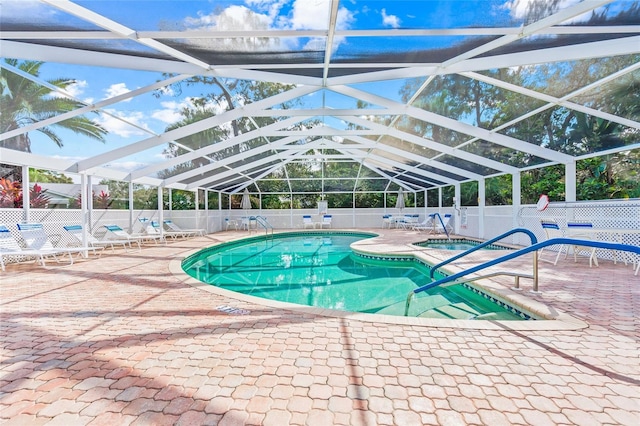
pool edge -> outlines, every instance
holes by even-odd
[[[380,314],[367,314],[313,307],[272,300],[246,295],[217,287],[197,280],[182,270],[182,260],[202,250],[204,247],[189,251],[171,259],[169,263],[169,271],[180,282],[207,292],[257,305],[315,315],[337,318],[347,318],[369,323],[379,323],[437,328],[485,330],[547,331],[566,330],[577,330],[589,327],[587,323],[563,312],[552,309],[543,304],[527,298],[521,293],[515,292],[489,280],[484,280],[479,286],[499,297],[504,297],[509,302],[546,319],[525,321],[463,320],[439,319],[393,316]],[[408,256],[406,252],[401,256]]]

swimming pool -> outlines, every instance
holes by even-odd
[[[222,244],[199,251],[182,262],[183,271],[200,281],[229,290],[258,297],[303,305],[355,312],[403,315],[407,296],[410,291],[430,282],[428,266],[410,259],[383,260],[358,256],[351,251],[350,243],[374,236],[370,234],[349,232],[316,232],[280,233],[269,237],[256,237]],[[455,285],[448,287],[439,287],[417,295],[412,302],[409,315],[431,318],[468,319],[484,318],[514,320],[528,319],[528,315],[517,312],[513,313],[510,308],[494,303],[487,297],[468,285]]]
[[[465,239],[453,239],[449,240],[445,239],[432,239],[422,242],[420,242],[413,244],[421,247],[432,248],[444,250],[454,250],[465,251],[473,248],[482,243],[477,241]],[[491,244],[482,248],[482,250],[508,250],[511,248],[497,244]]]

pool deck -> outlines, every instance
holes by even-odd
[[[509,290],[513,278],[499,278],[489,284],[561,319],[548,321],[557,325],[517,327],[498,323],[470,328],[468,324],[377,321],[358,314],[328,314],[303,308],[275,305],[201,288],[174,268],[181,258],[202,247],[248,235],[242,231],[230,231],[159,245],[147,245],[140,251],[106,250],[100,258],[79,259],[68,267],[49,262],[47,269],[33,264],[11,264],[0,275],[1,350],[0,355],[0,424],[7,425],[369,425],[557,425],[640,425],[640,276],[634,276],[631,265],[602,260],[599,267],[589,268],[587,257],[560,259],[557,266],[548,262],[556,253],[544,252],[540,264],[540,294],[531,293],[531,280],[523,279],[520,293]],[[407,252],[437,261],[449,255],[436,249],[428,253],[407,243],[424,240],[426,235],[404,230],[371,229],[383,237],[357,248],[364,251],[402,254]],[[508,269],[531,273],[531,258],[509,261]],[[451,271],[500,254],[486,251],[455,265]]]

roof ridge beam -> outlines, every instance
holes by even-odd
[[[391,108],[404,108],[406,114],[412,117],[435,124],[500,145],[527,153],[553,161],[565,163],[572,160],[571,156],[517,139],[474,126],[470,124],[462,122],[431,112],[418,108],[396,102],[389,99],[353,88],[345,86],[336,86],[329,88],[333,91]]]
[[[276,105],[301,96],[317,91],[318,87],[304,86],[300,86],[293,89],[253,103],[242,106],[194,123],[164,133],[158,136],[151,137],[119,148],[114,149],[105,153],[79,161],[71,172],[80,172],[114,160],[146,150],[162,144],[194,134],[211,127],[219,125],[247,115],[252,115],[252,112],[268,106]]]
[[[398,139],[403,140],[455,157],[471,162],[481,164],[487,167],[492,168],[507,173],[518,173],[518,168],[489,159],[482,157],[478,155],[449,146],[424,137],[415,135],[393,128],[388,128],[380,124],[370,122],[370,127],[374,130],[378,129],[381,133],[390,135]]]

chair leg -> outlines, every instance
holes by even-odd
[[[562,254],[562,248],[561,246],[556,256],[555,260],[553,264],[555,265],[553,266],[557,265],[557,263],[561,254]]]

